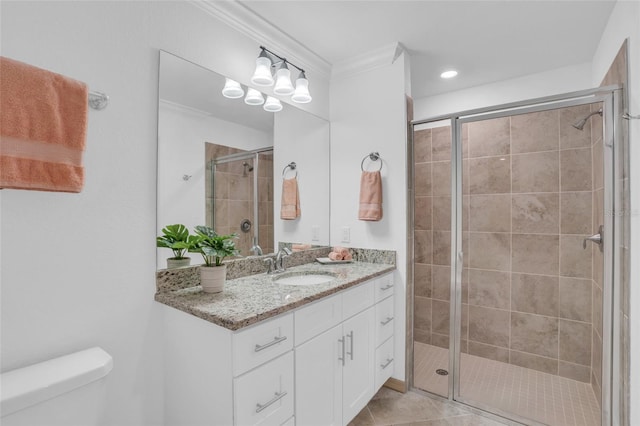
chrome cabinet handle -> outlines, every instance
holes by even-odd
[[[274,340],[266,344],[262,345],[255,344],[255,352],[259,352],[267,348],[277,344],[287,339],[286,335],[281,337],[274,337]]]
[[[341,352],[342,356],[338,358],[341,362],[342,360],[342,366],[345,366],[345,337],[343,336],[342,338],[338,339],[338,342],[341,343],[341,348],[342,346]]]
[[[394,318],[392,317],[387,317],[386,320],[381,321],[380,324],[384,326],[385,325],[386,325],[391,322]]]
[[[353,350],[354,346],[353,339],[353,331],[351,331],[348,335],[348,336],[350,339],[350,352],[347,352],[347,355],[350,355],[350,359],[353,360]]]
[[[387,358],[386,362],[382,364],[380,364],[380,366],[382,369],[386,369],[393,361],[395,359],[391,358]]]
[[[389,289],[393,288],[393,284],[388,284],[387,286],[383,287],[381,287],[381,291],[385,291]]]
[[[604,230],[602,225],[600,225],[598,232],[598,233],[586,238],[584,238],[583,243],[583,249],[587,249],[587,241],[590,241],[598,245],[601,252],[603,251],[603,246]]]
[[[275,395],[271,400],[264,404],[261,404],[257,403],[255,413],[259,413],[287,395],[287,391],[284,391],[279,393],[275,391]]]

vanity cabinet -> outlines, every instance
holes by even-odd
[[[167,424],[194,425],[272,425],[276,426],[345,425],[355,417],[393,372],[393,281],[390,273],[260,323],[234,332],[172,308],[165,308],[166,333],[164,350],[166,358],[165,379],[165,415]]]

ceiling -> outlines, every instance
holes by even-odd
[[[401,42],[411,54],[412,97],[419,98],[562,67],[591,61],[609,16],[616,0],[584,1],[576,0],[554,1],[519,1],[515,0],[493,1],[400,1],[352,1],[298,0],[294,1],[242,0],[241,3],[330,63],[334,64],[394,42]],[[443,80],[438,75],[448,67],[459,70],[458,78]]]

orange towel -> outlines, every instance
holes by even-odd
[[[334,252],[330,252],[328,255],[329,259],[336,261],[343,260],[343,256],[341,254]]]
[[[297,178],[293,178],[289,179],[283,179],[280,217],[284,220],[293,220],[301,216],[301,211]]]
[[[351,254],[347,248],[339,246],[335,246],[332,251],[339,254],[344,257]]]
[[[343,256],[343,260],[348,261],[353,260],[352,254],[348,253],[347,254]]]
[[[84,181],[84,170],[82,166],[82,155],[84,151],[87,125],[88,91],[84,83],[11,59],[0,56],[0,188],[7,188],[71,192],[81,192]]]
[[[379,171],[375,171],[371,172],[367,171],[363,171],[361,176],[360,199],[358,218],[359,220],[370,221],[377,221],[381,220],[383,216],[382,201],[382,188],[381,175]]]

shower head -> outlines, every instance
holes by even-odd
[[[579,130],[583,130],[583,129],[587,122],[590,117],[597,114],[601,116],[602,116],[602,109],[598,109],[600,110],[592,112],[590,114],[572,124],[573,127]]]
[[[254,169],[254,167],[250,164],[246,162],[243,162],[244,169],[243,171],[243,175],[246,176],[248,172],[252,172]]]

